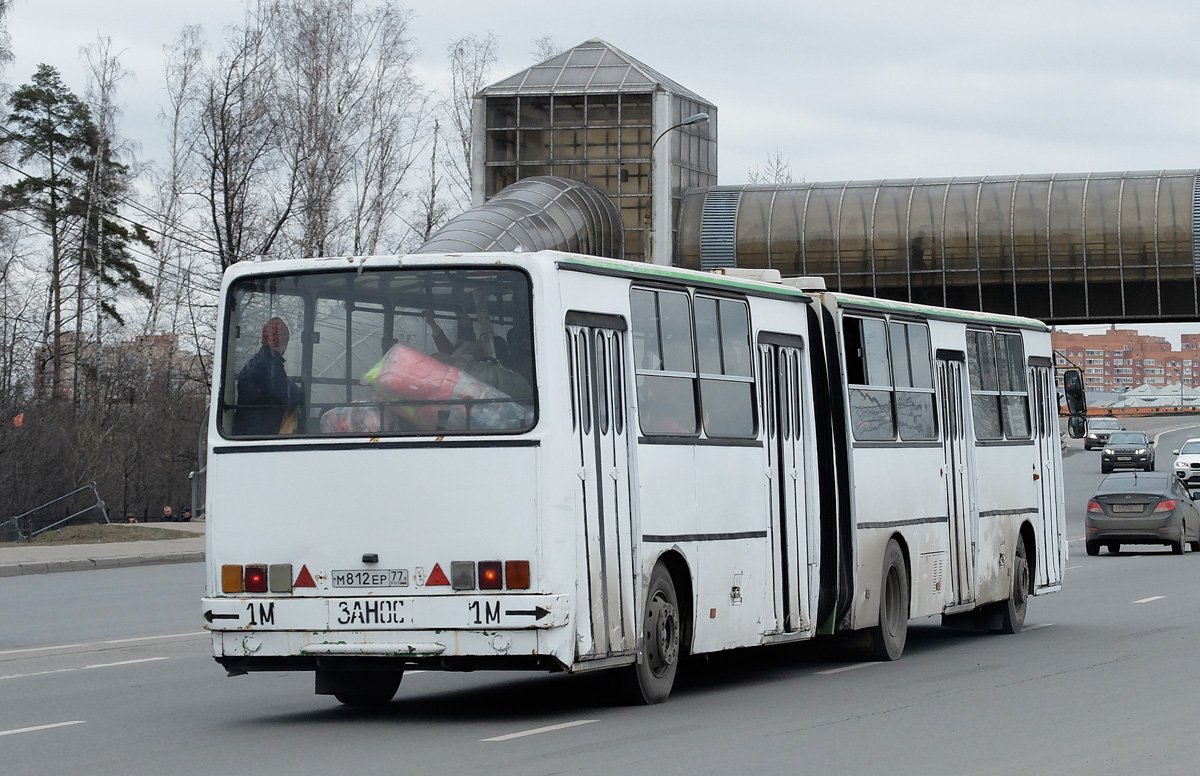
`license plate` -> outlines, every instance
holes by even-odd
[[[1128,456],[1118,456],[1115,460],[1122,461],[1130,461],[1132,457]]]
[[[393,587],[407,587],[409,583],[409,573],[407,569],[383,569],[363,570],[332,570],[331,575],[332,586],[336,588]]]
[[[1118,504],[1114,505],[1111,505],[1111,511],[1115,513],[1141,513],[1143,510],[1143,506],[1136,504]]]

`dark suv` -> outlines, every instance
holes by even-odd
[[[1109,437],[1101,454],[1101,473],[1108,473],[1117,468],[1131,468],[1155,471],[1155,452],[1153,444],[1145,433],[1133,431],[1113,431]]]
[[[1119,421],[1111,417],[1088,419],[1087,426],[1087,432],[1084,438],[1084,450],[1091,450],[1095,448],[1103,448],[1112,432],[1124,430]]]

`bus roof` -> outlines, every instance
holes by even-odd
[[[996,324],[1048,332],[1049,328],[1044,322],[1032,318],[980,311],[975,311],[941,307],[839,292],[827,292],[822,296],[836,307],[882,312],[907,313],[932,318],[968,323],[981,323]]]
[[[698,286],[764,296],[806,301],[814,297],[823,298],[828,306],[882,312],[904,313],[969,323],[973,322],[1004,325],[1040,331],[1048,331],[1046,323],[1031,318],[940,307],[817,289],[803,290],[787,283],[736,275],[551,251],[533,252],[493,252],[302,258],[236,263],[226,270],[225,280],[251,275],[398,268],[408,266],[433,266],[454,263],[473,266],[503,264],[517,266],[552,265],[565,270],[654,281],[680,282]]]

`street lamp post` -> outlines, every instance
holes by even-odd
[[[709,121],[710,117],[708,113],[702,112],[691,115],[679,123],[667,128],[656,137],[652,144],[650,156],[652,164],[654,156],[654,149],[658,142],[671,131],[686,126],[692,125]]]
[[[710,121],[709,113],[701,112],[692,115],[662,131],[652,142],[650,153],[651,169],[651,204],[645,215],[646,233],[646,258],[650,260],[651,250],[653,243],[653,219],[652,215],[654,207],[655,189],[653,185],[654,177],[654,153],[658,142],[670,132],[683,127]]]

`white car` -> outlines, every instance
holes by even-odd
[[[1176,475],[1190,490],[1200,489],[1200,438],[1193,438],[1187,440],[1181,448],[1172,452],[1177,456],[1173,468]]]

